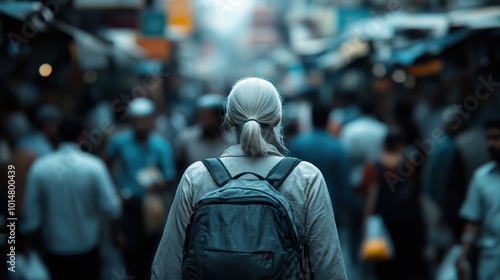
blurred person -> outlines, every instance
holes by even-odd
[[[186,115],[190,114],[182,111],[187,110],[192,111],[191,108],[186,108],[183,103],[166,97],[158,92],[153,92],[151,96],[156,108],[158,108],[156,118],[155,130],[170,143],[175,144],[179,133],[185,129],[187,125],[187,120]],[[170,91],[174,90],[175,86],[168,85]],[[169,81],[175,80],[171,74]],[[176,159],[179,157],[176,154]]]
[[[349,220],[349,228],[351,243],[350,245],[351,249],[352,262],[357,265],[359,258],[357,257],[359,252],[361,237],[361,221],[363,217],[363,211],[365,204],[364,197],[358,195],[357,192],[364,175],[364,165],[368,162],[374,162],[379,158],[382,150],[384,139],[387,133],[388,128],[386,124],[376,119],[374,112],[374,105],[367,102],[358,102],[357,106],[351,106],[349,110],[343,114],[339,118],[343,120],[339,139],[346,149],[349,165],[348,179],[349,187],[345,194],[346,200],[346,204],[350,206]],[[359,112],[354,108],[359,107]]]
[[[467,187],[466,170],[463,156],[456,143],[456,136],[460,133],[460,129],[455,129],[450,123],[446,123],[444,129],[439,128],[435,128],[434,134],[440,131],[442,132],[441,137],[424,138],[423,140],[417,139],[415,142],[419,147],[427,156],[422,172],[422,187],[423,191],[439,208],[441,214],[439,226],[449,231],[456,240],[459,240],[463,227],[463,223],[458,215],[459,209],[465,197]]]
[[[456,136],[455,141],[459,150],[463,156],[466,170],[466,182],[470,182],[472,178],[475,171],[481,166],[487,163],[490,159],[487,149],[483,147],[488,145],[484,136],[484,131],[480,124],[475,123],[464,129],[461,133]],[[464,119],[463,122],[468,121]],[[461,120],[462,118],[457,119]]]
[[[58,126],[61,120],[62,115],[61,111],[57,106],[50,104],[43,104],[37,111],[36,116],[35,125],[26,136],[20,139],[18,145],[22,149],[31,150],[41,156],[53,151],[59,142],[58,135]]]
[[[18,197],[22,198],[24,195],[28,171],[31,165],[37,157],[39,155],[31,150],[24,148],[19,145],[20,140],[28,133],[30,125],[24,115],[19,113],[14,113],[7,117],[5,124],[7,144],[9,155],[6,160],[6,164],[10,164],[16,167],[16,193]],[[22,217],[23,205],[23,200],[18,200],[16,207],[20,216]]]
[[[30,151],[19,149],[17,145],[19,138],[22,134],[23,126],[18,121],[19,114],[14,113],[7,117],[2,128],[0,140],[0,168],[4,174],[14,175],[15,185],[16,205],[16,216],[18,216],[18,223],[22,222],[23,204],[23,199],[25,190],[27,173],[31,165],[36,158],[36,154]],[[0,208],[0,224],[5,225],[0,228],[0,252],[2,255],[0,261],[2,261],[0,279],[7,279],[8,273],[7,264],[10,245],[8,244],[9,228],[5,226],[8,224],[8,207]],[[9,196],[8,179],[0,183],[0,205],[8,205]],[[16,227],[16,236],[18,236],[18,242],[22,242],[19,232],[18,227]],[[8,165],[12,165],[16,168],[9,173]]]
[[[257,78],[247,78],[239,81],[234,85],[227,99],[225,120],[236,133],[239,143],[230,147],[219,157],[231,175],[249,171],[266,176],[273,166],[283,159],[283,155],[279,153],[278,148],[286,150],[283,143],[281,98],[275,87],[270,82]],[[291,205],[300,238],[300,242],[307,245],[314,277],[318,279],[347,279],[336,227],[333,210],[327,187],[321,171],[311,164],[303,161],[294,168],[278,190]],[[183,246],[186,235],[186,230],[195,204],[207,193],[217,189],[217,185],[202,162],[196,162],[185,171],[178,188],[152,268],[153,279],[182,279]]]
[[[85,92],[77,102],[77,106],[81,108],[79,111],[84,117],[87,129],[84,133],[87,142],[84,150],[101,158],[105,158],[105,148],[110,136],[118,130],[116,120],[109,102],[105,99],[98,101],[92,101],[98,98],[96,88],[92,88],[91,92]],[[118,248],[113,244],[112,229],[103,221],[103,228],[101,232],[100,254],[101,266],[100,264],[101,275],[101,279],[113,279],[117,272],[123,273],[125,265],[122,254],[122,248]]]
[[[356,118],[344,124],[341,129],[340,140],[346,148],[350,164],[350,171],[349,180],[351,187],[356,188],[360,183],[363,177],[363,167],[366,162],[373,161],[379,158],[382,151],[384,139],[387,133],[388,129],[386,124],[376,119],[374,115],[374,108],[372,104],[368,103],[364,103],[360,105],[362,113]]]
[[[148,233],[146,229],[145,210],[148,205],[144,202],[147,196],[153,194],[164,199],[164,192],[169,189],[176,173],[172,148],[165,139],[153,131],[155,124],[155,110],[153,102],[146,98],[136,98],[129,102],[129,113],[132,129],[118,134],[111,138],[106,149],[106,155],[108,166],[112,166],[114,162],[120,162],[120,171],[115,174],[118,179],[119,188],[124,202],[123,219],[123,226],[127,241],[124,251],[124,260],[126,264],[128,274],[133,275],[140,279],[149,279],[151,262],[153,258],[154,252],[160,237],[162,224],[159,232]]]
[[[419,129],[412,117],[411,113],[414,105],[410,100],[403,100],[396,102],[394,111],[393,113],[394,119],[391,123],[393,125],[401,128],[405,137],[405,141],[408,145],[412,145],[416,139],[419,139],[421,134]],[[443,127],[437,126],[439,127],[434,127],[434,129]]]
[[[44,135],[37,131],[33,129],[31,124],[26,116],[23,112],[15,112],[7,117],[6,124],[6,129],[9,133],[11,138],[15,139],[16,147],[20,150],[29,151],[33,153],[37,156],[40,156],[48,153],[52,151],[53,147]]]
[[[417,84],[417,89],[414,90],[422,97],[414,106],[413,110],[406,110],[406,114],[411,112],[411,118],[418,127],[419,132],[423,138],[431,138],[434,130],[445,126],[446,104],[446,96],[449,90],[437,77],[433,77],[428,80]]]
[[[223,109],[224,98],[218,94],[205,94],[197,99],[197,124],[187,128],[180,134],[177,141],[178,165],[180,170],[185,170],[191,164],[197,161],[207,158],[214,157],[219,155],[233,143],[223,134],[222,129],[223,120],[221,116]]]
[[[22,223],[22,219],[24,210],[23,198],[25,194],[26,186],[26,180],[29,169],[37,157],[34,152],[24,149],[19,149],[18,144],[19,138],[22,134],[23,124],[18,122],[19,115],[15,113],[7,117],[4,127],[5,138],[0,140],[0,156],[2,157],[0,161],[0,169],[7,174],[14,175],[13,178],[15,182],[15,198],[16,203],[15,207],[18,224]],[[7,238],[9,234],[7,226],[0,229],[0,251],[4,257],[11,252],[7,250],[10,246],[7,242]],[[0,184],[0,204],[8,206],[9,195],[12,199],[12,196],[9,194],[8,179]],[[0,211],[0,224],[7,225],[8,223],[7,217],[9,217],[7,206]],[[7,259],[1,258],[5,267],[4,271],[6,276],[0,275],[0,279],[7,279]],[[16,227],[17,242],[22,244],[23,240],[19,231],[19,227]],[[11,165],[15,168],[9,172],[8,166]]]
[[[91,145],[89,148],[89,152],[90,152],[101,157],[105,157],[104,152],[106,145],[102,145],[107,142],[112,134],[117,129],[115,116],[114,115],[110,104],[104,100],[100,101],[93,105],[85,115],[86,117],[85,119],[88,124],[88,131],[86,134]]]
[[[82,133],[84,128],[81,121],[75,118],[67,118],[61,123],[59,131],[62,142],[57,150],[38,159],[34,162],[28,174],[25,201],[25,209],[21,229],[22,233],[27,236],[26,251],[30,249],[32,237],[41,228],[43,246],[46,251],[46,263],[53,280],[64,279],[100,279],[100,268],[99,247],[101,232],[101,214],[104,213],[110,222],[113,229],[115,242],[119,247],[123,240],[123,235],[119,228],[119,220],[121,213],[121,204],[105,164],[101,159],[85,152],[81,151],[78,143],[82,143],[84,137]]]
[[[442,117],[448,125],[455,127],[461,131],[456,135],[455,140],[456,145],[464,159],[465,171],[465,181],[470,182],[476,169],[490,161],[490,157],[487,150],[483,148],[487,145],[484,135],[483,123],[485,119],[489,119],[489,113],[495,114],[498,110],[498,106],[495,106],[493,102],[484,101],[479,104],[479,109],[469,110],[469,106],[464,106],[460,103],[469,97],[463,96],[457,96],[458,101],[447,107]],[[469,93],[473,89],[468,87],[462,91]],[[481,94],[477,90],[475,94]],[[488,91],[484,87],[484,91]],[[480,88],[479,86],[476,90]]]
[[[334,109],[330,113],[330,130],[334,135],[339,136],[341,133],[341,127],[363,115],[359,105],[357,101],[359,93],[357,92],[338,92],[336,95],[334,92],[334,96],[333,105]],[[373,111],[371,109],[364,113],[372,115]]]
[[[170,143],[176,143],[177,135],[186,128],[187,121],[183,114],[177,111],[170,112],[160,113],[157,118],[155,127],[158,132]],[[180,157],[176,155],[176,158]]]
[[[292,139],[289,149],[291,155],[307,161],[315,165],[324,175],[325,181],[329,191],[335,214],[340,240],[344,250],[344,258],[347,274],[350,278],[354,277],[356,270],[353,266],[351,261],[350,252],[351,236],[348,225],[349,209],[345,196],[346,191],[349,191],[349,165],[346,150],[340,141],[327,130],[330,123],[330,111],[328,107],[315,101],[311,109],[311,116],[313,125],[313,129]]]
[[[324,175],[325,181],[328,187],[331,199],[336,215],[347,213],[343,206],[343,195],[348,186],[348,164],[347,155],[345,149],[338,139],[327,132],[327,127],[330,111],[328,107],[315,103],[311,111],[313,126],[313,130],[309,132],[299,135],[292,139],[289,149],[290,155],[307,161],[315,165]]]
[[[462,237],[462,252],[456,264],[460,276],[459,279],[466,279],[466,275],[469,273],[468,269],[467,260],[475,243],[479,249],[479,260],[477,272],[477,279],[481,280],[492,279],[499,279],[500,275],[500,193],[500,118],[487,120],[484,125],[487,143],[487,147],[492,160],[488,163],[478,168],[475,172],[469,186],[466,198],[460,210],[460,217],[467,221]]]
[[[303,101],[297,100],[288,100],[283,109],[286,114],[284,125],[284,143],[291,143],[292,139],[299,134],[305,131],[309,128],[310,118],[310,112],[309,114],[307,103]]]
[[[382,280],[396,280],[427,279],[428,277],[423,251],[425,243],[425,229],[423,217],[421,211],[419,186],[416,181],[415,173],[409,176],[403,176],[400,171],[412,167],[411,162],[406,159],[408,150],[405,143],[405,136],[399,128],[391,128],[385,138],[381,155],[376,161],[365,165],[364,177],[360,188],[367,193],[364,222],[369,215],[376,214],[381,216],[394,244],[394,257],[387,261],[375,263],[375,270],[376,278]]]
[[[37,126],[38,130],[42,132],[51,144],[55,147],[59,144],[59,139],[58,128],[62,118],[62,113],[61,109],[57,106],[53,104],[44,104],[37,110],[36,121]]]

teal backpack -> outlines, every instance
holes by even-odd
[[[302,256],[303,250],[294,220],[291,206],[279,192],[278,189],[295,167],[300,163],[299,159],[286,157],[275,165],[265,178],[258,174],[245,172],[232,176],[219,158],[202,160],[219,188],[208,193],[196,204],[187,229],[184,247],[182,269],[182,279],[189,280],[261,280],[304,279],[304,270],[302,266]],[[254,175],[256,179],[239,178],[248,174]]]

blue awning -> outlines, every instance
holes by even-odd
[[[468,30],[460,30],[451,33],[443,37],[432,39],[428,39],[415,42],[411,45],[399,50],[394,50],[390,59],[389,58],[389,63],[400,64],[404,66],[408,66],[413,64],[418,58],[426,54],[438,55],[442,53],[445,49],[461,41],[467,37],[470,31]]]
[[[0,13],[4,14],[16,19],[20,20],[24,20],[27,15],[36,11],[40,9],[42,5],[41,4],[40,2],[8,2],[6,3],[0,3]]]

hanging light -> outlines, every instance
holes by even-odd
[[[39,74],[43,77],[47,77],[51,75],[52,71],[52,66],[46,62],[39,67]]]

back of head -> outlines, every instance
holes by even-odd
[[[31,126],[25,114],[20,112],[18,112],[8,116],[5,121],[5,126],[4,126],[9,144],[13,147],[15,147],[17,142],[18,142],[24,137],[29,134],[31,130]]]
[[[312,121],[315,128],[327,129],[326,128],[329,118],[330,110],[328,106],[322,105],[324,104],[314,103],[312,109]]]
[[[262,155],[266,155],[270,150],[269,144],[273,142],[280,148],[286,150],[283,141],[283,135],[281,122],[282,112],[282,104],[280,96],[275,87],[268,81],[258,78],[246,78],[237,82],[233,87],[227,99],[226,110],[226,120],[230,125],[236,129],[237,136],[242,148],[246,154],[253,156]]]
[[[36,118],[37,124],[41,127],[48,123],[56,123],[60,121],[62,116],[62,113],[60,109],[56,106],[52,104],[43,104],[38,110],[36,114]]]
[[[384,150],[388,152],[396,152],[400,150],[401,148],[405,146],[405,138],[402,129],[398,127],[391,127],[388,132],[385,138],[384,143]]]
[[[84,127],[83,123],[81,119],[77,117],[69,117],[62,120],[59,126],[59,134],[61,141],[66,142],[76,142],[80,136],[81,136],[84,129]]]

